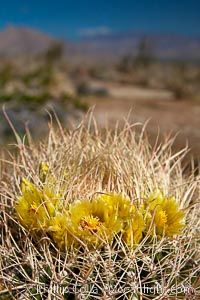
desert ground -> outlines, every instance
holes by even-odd
[[[197,159],[199,158],[200,148],[200,107],[198,103],[192,102],[187,99],[183,100],[178,100],[173,98],[173,94],[167,90],[161,90],[149,89],[128,85],[122,85],[110,82],[105,83],[94,81],[93,85],[100,85],[106,88],[109,93],[109,97],[101,97],[103,98],[92,97],[86,98],[89,105],[94,107],[94,114],[98,122],[102,127],[107,123],[112,126],[118,121],[122,121],[128,117],[129,123],[140,122],[143,124],[148,120],[147,130],[152,137],[156,137],[158,133],[162,136],[166,136],[170,135],[173,136],[177,135],[175,142],[175,148],[181,148],[188,144],[192,154]]]

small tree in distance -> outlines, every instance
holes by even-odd
[[[50,45],[50,46],[47,50],[45,54],[45,59],[48,64],[52,64],[58,61],[60,61],[64,53],[64,46],[63,42],[55,42]]]
[[[154,55],[153,54],[152,46],[150,40],[146,39],[148,38],[142,38],[138,46],[138,50],[136,56],[135,56],[133,64],[136,66],[141,67],[148,67],[152,64],[155,59]]]

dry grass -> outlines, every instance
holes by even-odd
[[[188,149],[184,149],[178,153],[172,153],[171,147],[174,139],[166,138],[161,145],[156,142],[153,148],[149,145],[148,138],[145,133],[145,128],[138,124],[131,125],[126,121],[123,128],[112,130],[107,128],[103,131],[99,131],[91,114],[76,128],[69,131],[65,130],[59,125],[57,131],[50,125],[49,134],[46,141],[36,145],[28,134],[28,146],[17,136],[18,156],[3,160],[1,167],[0,238],[0,299],[197,299],[200,285],[199,277],[200,253],[199,226],[200,218],[199,207],[199,178],[192,174],[185,176],[182,171],[182,161]],[[139,206],[143,201],[144,195],[156,188],[162,189],[167,196],[175,196],[181,207],[186,213],[186,225],[182,235],[171,238],[164,238],[159,239],[155,236],[150,242],[148,236],[142,240],[140,244],[131,249],[122,240],[120,235],[116,236],[112,244],[108,244],[101,249],[88,250],[87,246],[63,251],[58,250],[51,239],[45,232],[35,233],[19,224],[15,214],[14,205],[17,196],[20,192],[20,182],[22,177],[26,177],[37,186],[41,186],[41,179],[39,175],[39,167],[41,162],[45,162],[49,167],[57,191],[62,190],[66,203],[70,203],[76,200],[92,199],[96,193],[109,192],[119,193],[129,198]]]

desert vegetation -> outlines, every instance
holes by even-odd
[[[143,59],[141,55],[135,58],[131,57],[126,57],[121,59],[118,64],[106,66],[95,64],[91,66],[83,65],[78,66],[68,63],[66,59],[61,56],[59,45],[56,47],[47,51],[44,55],[33,58],[26,58],[2,60],[0,70],[0,104],[2,108],[5,103],[9,117],[12,119],[15,126],[23,135],[25,132],[24,123],[28,122],[31,131],[35,134],[37,131],[34,124],[38,122],[41,126],[41,128],[45,128],[45,122],[48,117],[47,111],[54,110],[62,122],[66,122],[70,117],[75,119],[88,109],[91,104],[99,103],[103,103],[104,99],[112,99],[119,89],[125,89],[121,96],[123,102],[123,96],[129,93],[129,98],[133,100],[133,106],[137,95],[137,89],[144,90],[144,94],[151,92],[160,93],[160,99],[162,99],[162,93],[166,92],[170,95],[168,99],[185,102],[192,106],[199,105],[199,66],[184,62],[164,63],[157,62],[145,56]],[[1,136],[1,143],[12,134],[1,112],[0,128]],[[144,109],[149,106],[146,100],[143,104]],[[153,105],[156,105],[157,97],[155,93],[155,100]],[[127,93],[124,91],[127,87]],[[112,92],[115,87],[116,91]]]
[[[7,122],[5,120],[2,113],[2,107],[5,106],[7,113],[12,120],[17,130],[23,135],[25,132],[25,123],[29,122],[29,127],[33,134],[37,134],[37,128],[36,124],[41,126],[41,131],[46,131],[46,121],[48,118],[48,111],[55,111],[63,123],[69,115],[78,117],[79,112],[87,110],[88,106],[79,96],[74,93],[74,89],[69,80],[68,73],[65,68],[65,65],[61,64],[57,56],[61,56],[55,52],[61,50],[54,48],[48,50],[43,56],[36,58],[12,60],[2,60],[0,71],[0,103],[1,109],[0,130],[2,139],[1,144],[12,135]]]

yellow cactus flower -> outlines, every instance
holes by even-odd
[[[76,237],[85,243],[89,246],[97,246],[103,244],[103,242],[111,241],[115,234],[119,233],[123,226],[123,221],[114,213],[109,215],[109,210],[104,201],[103,203],[101,197],[91,202],[87,200],[80,202],[81,201],[76,201],[70,206],[69,211],[70,218],[69,219],[68,229],[71,234],[76,238]]]
[[[69,233],[67,229],[68,227],[68,216],[66,212],[61,212],[63,213],[57,213],[56,216],[50,219],[49,222],[47,230],[55,243],[61,250],[62,250],[66,249],[64,248],[71,245],[72,243],[72,237]]]
[[[103,213],[103,217],[105,220],[109,220],[114,218],[121,219],[125,221],[127,221],[130,217],[134,208],[131,204],[131,200],[122,197],[121,195],[117,194],[109,194],[111,195],[106,194],[102,194],[95,200],[94,201],[94,208],[98,214],[99,214]],[[104,209],[102,211],[102,207],[103,205]]]
[[[19,219],[22,225],[26,227],[38,230],[45,226],[47,221],[47,214],[43,205],[41,204],[42,194],[35,186],[35,185],[24,178],[23,177],[21,186],[22,192],[22,196],[18,196],[17,198],[17,202],[15,205],[15,209],[17,213]]]
[[[144,218],[141,212],[135,209],[135,212],[134,212],[131,220],[127,222],[127,224],[125,227],[124,231],[123,238],[127,245],[132,247],[134,245],[139,244],[142,238],[144,230],[145,230],[145,223]]]
[[[180,209],[179,205],[174,197],[168,198],[159,190],[154,191],[145,201],[146,213],[147,231],[152,221],[153,227],[151,233],[155,232],[158,237],[165,236],[170,237],[176,234],[180,234],[184,226],[184,212]]]
[[[102,193],[96,201],[96,205],[97,209],[104,206],[104,218],[106,219],[115,218],[119,220],[123,223],[123,238],[128,246],[133,246],[133,244],[138,244],[142,238],[142,234],[144,230],[144,219],[142,213],[138,211],[134,205],[132,205],[130,199],[124,198],[120,195],[116,194],[107,195]]]
[[[60,193],[56,193],[52,185],[48,184],[45,184],[43,188],[43,202],[47,209],[49,216],[54,216],[56,212],[61,211],[63,207],[62,194]]]
[[[15,209],[17,213],[18,218],[23,226],[36,230],[45,229],[47,225],[49,218],[54,216],[59,209],[61,205],[60,201],[52,190],[45,186],[43,190],[38,189],[34,184],[23,177],[21,187],[22,195],[17,197],[17,200],[15,205]]]

